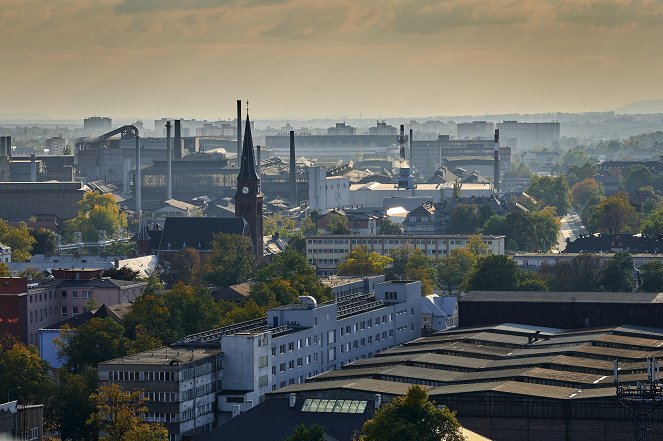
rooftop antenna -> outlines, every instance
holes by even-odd
[[[616,358],[613,362],[614,379],[617,397],[622,405],[624,405],[634,415],[634,428],[636,441],[649,441],[650,437],[650,416],[663,401],[663,386],[660,382],[659,377],[660,368],[658,360],[653,358],[648,358],[646,362],[647,372],[647,381],[634,383],[622,384],[619,383],[619,362]]]

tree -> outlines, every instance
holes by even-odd
[[[266,316],[266,308],[256,304],[253,300],[249,299],[240,305],[232,304],[228,304],[229,311],[224,314],[223,315],[218,323],[218,326],[226,326]]]
[[[429,399],[427,391],[423,387],[416,385],[411,387],[405,397],[396,397],[390,402],[377,409],[373,418],[365,422],[361,432],[360,441],[399,441],[406,440],[429,441],[461,441],[465,439],[461,432],[461,427],[454,414],[446,407],[439,409]]]
[[[651,236],[658,236],[663,234],[663,207],[660,207],[649,213],[642,223],[641,228],[643,234]]]
[[[99,231],[105,231],[109,236],[115,233],[118,229],[127,227],[127,221],[126,214],[123,212],[110,194],[100,194],[92,191],[86,193],[79,203],[79,210],[77,216],[69,222],[70,227],[81,232],[85,241],[97,241]]]
[[[507,249],[517,251],[545,252],[550,250],[557,242],[557,236],[560,226],[560,221],[556,216],[552,208],[548,207],[536,212],[526,212],[518,210],[510,212],[506,217],[498,216],[491,216],[484,226],[483,234],[506,235],[507,239]]]
[[[124,266],[120,268],[111,268],[103,270],[103,276],[106,277],[117,280],[132,281],[138,280],[139,271],[133,270],[128,267]]]
[[[430,259],[419,249],[405,247],[390,250],[390,257],[392,260],[392,265],[386,269],[386,278],[389,280],[416,280],[421,281],[422,289],[422,295],[429,295],[433,293],[435,277],[435,270]]]
[[[0,277],[11,277],[11,275],[12,275],[8,265],[4,263],[0,263]]]
[[[518,278],[518,269],[516,263],[509,256],[495,255],[489,255],[480,258],[474,268],[467,275],[463,285],[465,291],[475,290],[492,291],[510,291],[517,290]]]
[[[591,232],[602,232],[613,231],[617,233],[626,232],[636,232],[640,223],[638,214],[633,206],[629,201],[628,194],[621,192],[610,196],[603,200],[595,206],[589,215],[587,226]]]
[[[18,273],[19,278],[20,277],[25,277],[29,280],[36,280],[44,277],[42,271],[37,268],[33,267],[28,267]]]
[[[363,246],[359,246],[352,249],[345,259],[337,268],[339,275],[354,275],[363,276],[384,274],[385,268],[393,260],[389,257],[380,255],[374,251],[369,253],[367,247]]]
[[[398,223],[394,222],[387,217],[383,217],[378,219],[377,224],[378,235],[397,235],[402,233],[402,228]]]
[[[595,291],[599,289],[603,279],[603,267],[601,260],[598,256],[586,253],[582,253],[575,257],[570,261],[561,261],[553,265],[544,265],[539,269],[539,273],[550,280],[552,290],[557,291],[575,291],[584,292]]]
[[[634,280],[633,276],[634,270],[633,258],[627,253],[616,253],[605,266],[603,282],[603,287],[606,291],[619,292],[631,292],[634,288]]]
[[[296,251],[300,254],[306,256],[306,246],[307,242],[305,237],[299,232],[297,232],[289,239],[288,243],[288,247]]]
[[[288,238],[293,236],[295,227],[295,222],[293,219],[283,216],[280,212],[264,218],[263,227],[265,235],[277,235],[283,238]]]
[[[566,214],[570,207],[570,192],[568,182],[564,176],[553,177],[551,176],[533,176],[531,183],[526,192],[539,201],[545,206],[553,206],[558,217]]]
[[[480,235],[471,235],[465,247],[471,253],[478,258],[481,256],[490,254],[489,248],[487,244],[483,240]]]
[[[480,215],[477,206],[473,204],[458,204],[455,208],[451,215],[448,228],[448,232],[452,234],[471,234],[476,232],[479,227]]]
[[[345,216],[337,214],[328,214],[328,222],[326,230],[327,234],[334,235],[348,235],[352,233],[351,229],[348,226],[348,220]]]
[[[30,230],[30,234],[36,241],[33,245],[32,250],[32,254],[42,254],[49,255],[55,253],[56,249],[55,238],[53,231],[45,228],[34,228]]]
[[[253,273],[256,267],[256,259],[252,248],[253,246],[250,238],[246,236],[227,234],[216,234],[213,239],[212,248],[206,267],[206,279],[210,282],[216,285],[225,287],[246,281]]]
[[[453,182],[453,189],[452,198],[455,200],[459,200],[461,199],[461,195],[462,183],[457,180]]]
[[[437,275],[437,282],[440,287],[450,292],[461,285],[466,275],[473,267],[477,261],[477,256],[472,253],[468,248],[458,248],[451,251],[449,255],[443,258],[438,260],[436,267]]]
[[[116,383],[99,387],[98,391],[90,396],[90,400],[96,409],[87,421],[88,425],[98,427],[104,435],[100,437],[100,441],[168,441],[168,432],[164,427],[158,424],[150,424],[142,421],[140,415],[147,412],[146,399],[141,397],[142,391],[124,391]]]
[[[633,192],[643,187],[650,185],[653,180],[652,174],[650,170],[642,165],[635,165],[630,167],[629,167],[622,172],[622,177],[621,188],[627,192]]]
[[[110,318],[95,318],[76,328],[62,327],[61,334],[56,343],[59,348],[58,355],[64,362],[64,366],[72,372],[81,372],[88,367],[95,368],[99,363],[127,355],[129,342],[124,336],[125,328]]]
[[[264,307],[272,307],[294,303],[297,301],[299,293],[292,285],[290,281],[279,278],[266,282],[260,282],[254,283],[251,287],[249,297],[258,305]]]
[[[94,407],[89,399],[90,395],[97,390],[97,370],[93,368],[88,368],[79,374],[72,373],[64,369],[58,370],[57,381],[57,386],[54,397],[55,417],[57,421],[57,427],[63,440],[87,440],[96,439],[96,428],[80,423],[89,419],[94,411]]]
[[[505,235],[508,229],[505,216],[497,215],[491,215],[484,224],[482,229],[482,233],[488,235]]]
[[[663,292],[663,263],[657,261],[653,261],[642,265],[640,268],[641,279],[640,290],[644,292]]]
[[[12,249],[12,259],[18,262],[29,261],[31,257],[31,252],[33,245],[36,241],[35,238],[30,235],[30,232],[25,223],[21,222],[16,226],[12,226],[2,219],[0,219],[0,243],[7,245]]]
[[[588,178],[576,183],[571,187],[571,191],[573,203],[579,211],[582,211],[590,202],[595,200],[600,201],[604,194],[604,187],[593,178]]]
[[[317,227],[311,216],[311,217],[306,217],[301,223],[299,229],[302,235],[306,237],[313,236],[317,235]]]
[[[326,441],[324,427],[315,424],[310,426],[306,426],[303,424],[298,424],[294,429],[291,435],[284,439],[284,441]]]
[[[14,399],[19,396],[29,399],[36,399],[43,394],[44,390],[48,388],[48,364],[40,358],[38,351],[34,346],[28,346],[11,337],[3,336],[0,340],[0,398],[14,397]]]
[[[167,284],[171,286],[178,282],[181,282],[188,285],[195,285],[200,283],[203,273],[203,267],[200,252],[193,248],[185,248],[173,253],[166,254],[160,259],[158,270],[161,277]]]

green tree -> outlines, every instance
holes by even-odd
[[[11,277],[11,275],[12,275],[8,265],[0,262],[0,277]]]
[[[253,300],[249,299],[240,305],[234,304],[228,304],[229,310],[221,318],[217,326],[226,326],[266,316],[266,308],[256,304]]]
[[[506,217],[498,216],[492,216],[486,223],[484,227],[484,234],[506,235],[507,239],[507,248],[514,251],[548,252],[557,242],[557,236],[560,226],[560,220],[556,217],[552,208],[549,207],[536,212],[526,212],[518,210],[508,213]]]
[[[465,277],[471,270],[477,262],[477,256],[466,248],[458,248],[451,251],[449,255],[437,261],[436,267],[437,275],[437,282],[440,287],[450,292],[461,285]]]
[[[336,214],[328,214],[328,222],[326,230],[327,234],[334,235],[348,235],[352,233],[352,232],[348,225],[348,219],[344,216]]]
[[[512,291],[518,289],[518,269],[516,263],[509,256],[495,255],[489,255],[480,258],[475,266],[467,275],[463,285],[465,291],[475,290],[484,291]]]
[[[97,429],[81,423],[88,420],[94,411],[94,407],[89,399],[90,395],[96,391],[97,385],[97,370],[93,368],[87,368],[79,374],[72,373],[64,369],[60,369],[56,377],[57,385],[53,404],[55,408],[57,427],[63,440],[89,440],[96,439]]]
[[[566,214],[570,208],[570,192],[568,182],[564,176],[553,177],[551,176],[533,176],[531,183],[526,192],[545,206],[550,206],[554,207],[557,215],[562,216]]]
[[[588,178],[574,184],[571,188],[572,200],[577,209],[581,211],[592,201],[600,201],[604,195],[604,190],[602,185],[593,178]]]
[[[142,397],[142,391],[124,391],[116,383],[99,387],[98,391],[90,396],[90,400],[94,406],[95,410],[87,421],[88,425],[99,428],[104,435],[100,437],[100,441],[168,441],[168,432],[164,427],[158,424],[150,424],[142,421],[140,415],[148,411],[146,404],[147,399]]]
[[[653,180],[653,176],[649,169],[641,165],[636,165],[629,167],[622,172],[621,188],[627,192],[633,192],[643,187],[650,185]]]
[[[118,229],[127,227],[127,221],[126,214],[123,212],[110,194],[101,194],[94,192],[87,192],[79,203],[79,210],[77,216],[69,222],[70,227],[77,231],[81,231],[84,241],[98,241],[98,232],[102,230],[106,232],[109,236],[115,233]]]
[[[455,200],[459,200],[461,199],[461,195],[462,183],[457,180],[453,183],[453,189],[452,198]]]
[[[663,263],[657,261],[653,261],[642,265],[640,268],[641,279],[640,290],[644,292],[663,292]]]
[[[20,396],[31,401],[37,401],[49,384],[48,377],[48,365],[40,357],[37,349],[33,346],[28,346],[11,337],[4,336],[0,340],[0,398],[10,398],[15,399]]]
[[[213,284],[224,287],[247,281],[254,271],[256,267],[256,261],[251,240],[249,237],[229,234],[218,234],[214,236],[212,248],[206,267],[206,279]]]
[[[50,255],[56,252],[55,236],[52,230],[44,228],[34,228],[29,230],[31,235],[35,240],[32,249],[32,254],[41,254]]]
[[[642,223],[641,226],[642,233],[645,235],[654,236],[658,236],[663,234],[663,207],[660,207],[649,213]]]
[[[57,354],[64,362],[64,366],[72,372],[81,372],[88,367],[96,367],[99,363],[127,355],[129,342],[124,335],[125,328],[110,318],[93,318],[77,328],[62,327],[60,337],[55,341],[59,349]]]
[[[367,246],[360,246],[352,249],[350,253],[346,256],[344,261],[337,267],[339,275],[350,275],[363,276],[384,274],[385,268],[392,261],[390,257],[380,255],[374,251],[369,253]]]
[[[277,235],[283,238],[290,238],[294,233],[295,225],[295,221],[292,219],[284,216],[280,213],[273,214],[275,215],[265,217],[263,225],[264,233],[266,235]]]
[[[301,223],[299,229],[302,235],[306,237],[310,236],[314,236],[317,235],[317,227],[315,223],[312,219],[311,217],[306,217]]]
[[[588,161],[581,166],[574,166],[570,167],[566,174],[569,185],[574,185],[574,184],[583,180],[591,178],[597,174],[597,169],[595,165]]]
[[[162,256],[159,262],[158,271],[161,277],[167,284],[171,286],[178,282],[181,282],[188,285],[196,285],[200,283],[204,271],[201,256],[198,250],[191,248],[185,248],[173,253],[168,253]]]
[[[29,267],[22,270],[18,273],[19,278],[20,277],[25,277],[29,280],[36,280],[44,277],[43,272],[37,268],[33,267]]]
[[[634,266],[632,257],[627,253],[616,253],[605,266],[603,282],[603,287],[606,291],[617,292],[630,292],[634,290],[634,279],[633,275],[634,271]]]
[[[292,285],[289,280],[277,278],[266,282],[260,282],[254,283],[251,287],[249,296],[257,305],[264,307],[271,307],[290,304],[297,301],[299,293]]]
[[[31,234],[25,223],[21,222],[16,226],[12,226],[2,219],[0,219],[0,243],[7,245],[12,249],[12,260],[18,262],[29,261],[31,257],[31,251],[36,240]]]
[[[134,281],[138,280],[139,272],[128,267],[124,266],[120,268],[110,268],[103,270],[103,276],[108,277],[115,280]]]
[[[603,266],[599,257],[588,253],[582,253],[575,257],[570,261],[561,261],[553,265],[544,265],[539,269],[539,273],[550,280],[552,290],[557,291],[573,291],[586,292],[599,290],[603,279]]]
[[[470,234],[475,233],[480,226],[480,215],[477,206],[473,204],[458,204],[453,211],[451,215],[448,227],[448,232],[452,234]]]
[[[289,239],[288,243],[288,247],[296,251],[300,254],[306,256],[306,246],[307,242],[305,237],[299,232],[297,232]]]
[[[390,258],[393,260],[391,266],[386,269],[386,275],[387,280],[416,280],[421,281],[422,289],[422,295],[429,295],[433,293],[435,283],[436,273],[431,260],[424,254],[422,250],[408,247],[403,247],[390,250]]]
[[[322,426],[318,425],[305,426],[304,424],[298,424],[294,429],[291,435],[284,439],[284,441],[326,441],[324,428]]]
[[[615,233],[628,232],[636,232],[639,228],[640,220],[635,208],[629,201],[628,194],[621,192],[613,195],[609,196],[596,205],[591,212],[587,224],[588,229],[593,232],[606,232],[612,229]]]
[[[488,218],[484,224],[482,229],[482,233],[488,235],[505,235],[508,229],[505,216],[497,215],[493,215]]]
[[[379,218],[377,222],[377,229],[379,235],[396,235],[401,234],[403,230],[399,224],[391,220],[387,217]]]
[[[384,405],[377,410],[374,417],[364,423],[360,437],[360,441],[401,441],[406,440],[429,441],[464,441],[464,437],[461,432],[461,427],[454,414],[447,408],[438,409],[429,399],[427,391],[423,387],[415,385],[411,387],[405,397],[396,397],[390,402]]]

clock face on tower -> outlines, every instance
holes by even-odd
[[[244,194],[248,194],[249,192],[249,188],[245,186],[246,187],[242,187],[242,193]]]

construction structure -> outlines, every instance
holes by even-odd
[[[650,419],[651,415],[663,401],[663,387],[659,377],[660,367],[657,359],[648,358],[646,362],[647,366],[647,380],[643,382],[639,381],[634,383],[619,383],[619,360],[614,359],[614,381],[619,401],[623,405],[633,414],[634,420],[635,441],[649,441],[650,437]]]

